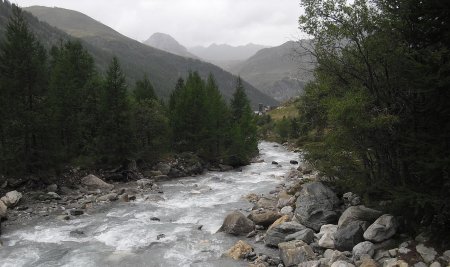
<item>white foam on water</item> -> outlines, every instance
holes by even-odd
[[[28,248],[19,248],[15,249],[10,253],[8,254],[6,258],[1,255],[0,256],[0,266],[3,267],[19,267],[24,266],[37,261],[40,259],[40,255],[39,250],[35,248],[30,247],[32,248],[26,247]]]

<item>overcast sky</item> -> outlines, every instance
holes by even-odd
[[[10,1],[24,7],[35,5],[62,7],[79,11],[111,27],[121,33],[142,42],[155,32],[161,32],[170,34],[182,44],[189,47],[199,45],[209,45],[213,43],[225,43],[233,45],[243,45],[251,42],[271,46],[279,45],[289,40],[295,40],[301,37],[297,23],[301,10],[299,4],[300,0],[12,0]]]

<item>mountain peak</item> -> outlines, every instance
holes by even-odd
[[[189,53],[187,49],[183,46],[174,38],[170,35],[165,33],[157,32],[153,34],[147,39],[147,40],[143,42],[145,44],[153,47],[167,52],[185,57],[196,58],[195,56]]]

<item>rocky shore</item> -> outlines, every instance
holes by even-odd
[[[402,232],[401,219],[372,208],[366,207],[359,196],[349,192],[339,196],[324,182],[318,173],[311,168],[302,166],[292,171],[284,182],[266,196],[250,195],[245,197],[255,205],[246,215],[240,211],[231,212],[226,217],[220,230],[229,234],[243,237],[223,255],[234,259],[247,261],[250,267],[282,266],[315,267],[372,267],[381,266],[385,267],[428,266],[437,267],[450,265],[450,250],[438,250],[432,247],[428,236],[424,233],[414,237],[409,236]],[[263,243],[268,247],[278,249],[278,256],[268,256],[251,244]],[[296,164],[295,160],[290,164]]]

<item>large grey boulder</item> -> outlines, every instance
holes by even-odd
[[[263,209],[275,210],[277,205],[277,200],[272,198],[265,197],[261,197],[254,206],[252,210]]]
[[[393,236],[396,232],[398,227],[398,223],[394,216],[388,214],[384,214],[376,220],[373,224],[368,227],[363,236],[367,240],[375,242],[381,242],[388,239]]]
[[[382,215],[382,212],[380,211],[365,207],[364,205],[360,205],[358,206],[352,206],[346,209],[342,214],[339,219],[338,224],[339,227],[343,227],[353,221],[366,221],[370,223],[371,224],[372,223],[378,218]]]
[[[268,246],[277,247],[279,243],[281,243],[285,241],[286,236],[303,230],[307,228],[301,224],[294,222],[285,222],[283,223],[278,225],[270,229],[266,232],[265,240],[265,244]]]
[[[221,231],[234,235],[245,235],[249,233],[254,230],[254,223],[245,216],[245,215],[238,211],[233,211],[227,215],[221,227],[218,231],[221,232]]]
[[[280,253],[280,257],[283,262],[284,266],[288,267],[295,266],[303,262],[314,260],[316,257],[311,247],[304,242],[299,240],[293,240],[295,241],[284,242],[279,244]]]
[[[270,210],[254,210],[249,214],[248,218],[254,222],[255,224],[260,225],[267,227],[269,226],[279,218],[282,216],[276,211]]]
[[[334,240],[335,248],[341,251],[352,251],[353,247],[364,240],[363,236],[364,232],[364,222],[357,221],[353,221],[343,227],[338,227],[338,228],[334,236]]]
[[[427,247],[423,244],[418,244],[416,247],[416,251],[420,254],[424,261],[429,264],[432,262],[433,262],[437,255],[438,254],[435,249],[431,247]]]
[[[96,189],[105,190],[111,190],[114,186],[110,184],[105,182],[96,176],[91,174],[86,176],[81,179],[81,184],[86,187],[90,190],[98,190]]]
[[[308,227],[318,231],[322,225],[336,222],[338,218],[338,215],[335,210],[339,204],[339,200],[334,192],[320,182],[312,182],[303,185],[302,189],[296,202],[295,216],[299,221],[301,223]]]
[[[19,192],[14,190],[9,192],[4,196],[0,199],[8,208],[13,207],[17,205],[22,197],[22,194]]]

